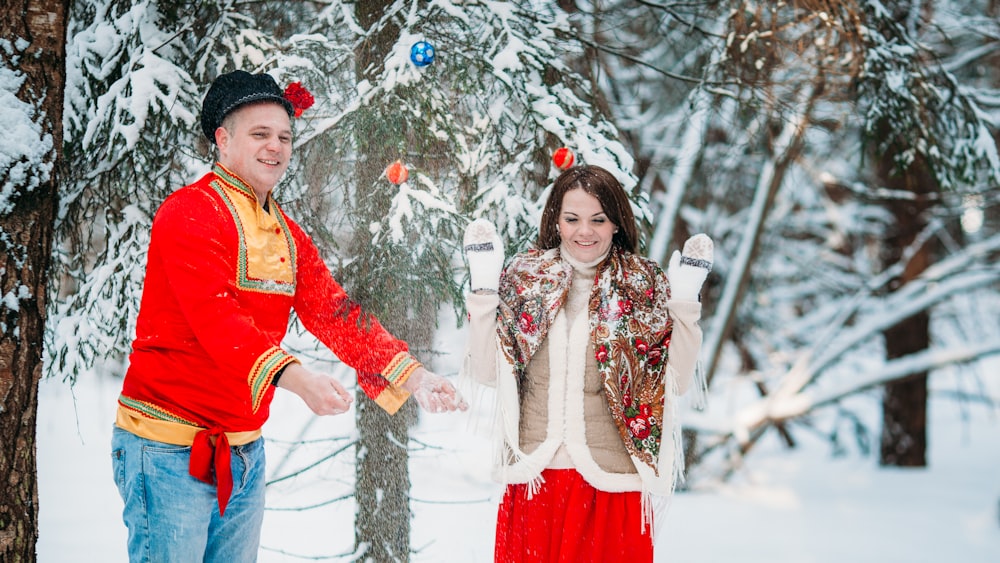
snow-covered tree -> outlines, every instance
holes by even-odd
[[[907,12],[910,24],[926,17],[924,25],[892,27],[892,13],[878,1],[790,2],[611,2],[577,3],[576,28],[594,47],[583,64],[599,77],[616,122],[636,157],[640,185],[650,192],[655,224],[649,255],[661,261],[686,235],[705,230],[717,240],[717,261],[706,299],[705,371],[713,384],[713,406],[697,420],[701,430],[696,455],[725,449],[728,469],[765,431],[774,428],[788,444],[795,444],[790,425],[813,425],[817,412],[832,413],[822,430],[837,440],[838,430],[857,419],[841,399],[945,365],[961,365],[996,351],[996,341],[946,354],[947,344],[875,367],[860,358],[886,353],[884,333],[917,314],[951,310],[970,289],[996,287],[995,246],[985,242],[986,229],[974,240],[955,239],[958,217],[972,201],[987,208],[997,195],[996,104],[996,72],[986,63],[997,21],[985,16],[989,2],[923,2]],[[935,205],[915,247],[896,240],[904,260],[886,260],[882,250],[896,226],[888,200],[914,201],[912,190],[892,189],[872,171],[891,139],[905,139],[909,150],[899,162],[918,155],[930,163],[927,176],[949,188]],[[909,290],[891,297],[890,287],[919,247],[930,238],[950,242],[947,253],[931,260],[949,266],[927,270]],[[879,116],[887,116],[896,132],[876,131]],[[741,395],[737,412],[724,412],[733,392]],[[957,55],[951,62],[934,58],[933,51]]]
[[[43,365],[41,350],[46,319],[46,302],[59,177],[65,53],[64,49],[68,4],[65,0],[6,2],[0,10],[0,119],[4,132],[0,147],[0,445],[0,561],[27,562],[35,561],[35,546],[38,536],[38,496],[35,437],[38,391]]]
[[[157,205],[173,190],[190,182],[211,161],[210,148],[199,132],[198,123],[201,97],[213,77],[226,67],[255,67],[266,62],[265,53],[277,48],[252,22],[225,4],[145,1],[127,2],[81,0],[73,3],[67,49],[66,157],[69,164],[58,221],[57,264],[62,283],[55,307],[47,353],[50,370],[70,379],[103,363],[120,363],[129,352],[142,284],[149,230]]]
[[[343,2],[199,3],[191,10],[185,3],[149,0],[140,2],[78,2],[74,15],[69,68],[80,69],[70,77],[67,124],[74,172],[72,190],[62,212],[61,270],[67,278],[53,324],[50,366],[57,374],[84,373],[105,358],[124,359],[133,333],[149,222],[160,199],[208,166],[211,156],[196,127],[201,92],[217,73],[237,68],[271,73],[281,84],[299,80],[316,96],[317,104],[295,122],[295,160],[276,194],[286,210],[316,236],[336,274],[352,296],[433,365],[433,351],[428,349],[441,306],[451,304],[460,323],[464,270],[459,247],[463,228],[471,218],[485,216],[495,220],[514,251],[533,240],[546,187],[556,175],[549,158],[556,147],[570,146],[580,161],[607,166],[630,189],[635,186],[631,159],[608,120],[593,111],[593,85],[562,62],[561,52],[582,49],[564,34],[570,27],[562,11],[546,2]],[[406,560],[409,555],[406,439],[411,413],[390,417],[358,399],[356,556],[373,561]],[[434,63],[420,68],[409,59],[412,45],[422,39],[433,44],[437,54]],[[406,164],[411,178],[397,186],[382,176],[386,166],[397,159]],[[640,217],[649,218],[638,190],[634,201]]]
[[[316,232],[327,232],[340,260],[338,270],[350,293],[411,344],[428,346],[439,306],[450,300],[457,310],[461,305],[461,282],[464,276],[458,247],[462,230],[470,217],[486,216],[495,220],[515,248],[534,238],[543,190],[554,176],[549,157],[556,146],[570,145],[584,161],[605,164],[631,186],[630,161],[611,127],[591,112],[583,80],[560,64],[558,51],[562,43],[556,32],[566,23],[551,7],[494,3],[433,3],[356,3],[353,13],[336,4],[320,14],[313,30],[328,38],[299,43],[300,48],[338,53],[333,57],[307,57],[313,66],[300,72],[316,79],[325,78],[328,115],[316,114],[302,138],[300,163],[329,163],[310,185],[293,188],[308,207],[318,200],[339,211],[337,216],[301,214]],[[381,433],[361,437],[357,465],[359,516],[357,544],[376,560],[399,555],[401,538],[371,538],[381,527],[362,519],[409,512],[396,483],[405,470],[385,466],[388,458],[399,464],[400,418],[388,419],[360,397],[358,428],[392,428],[392,436]],[[421,39],[432,43],[438,56],[433,64],[418,68],[410,59],[410,48]],[[398,159],[409,167],[411,179],[396,187],[381,174],[387,165]]]
[[[924,372],[966,366],[1000,350],[999,316],[976,301],[978,292],[996,291],[1000,248],[997,140],[1000,121],[997,0],[901,2],[870,0],[671,2],[613,0],[564,2],[457,0],[184,3],[173,0],[77,0],[70,25],[66,129],[69,163],[57,250],[61,290],[50,326],[49,371],[68,376],[125,358],[133,331],[149,220],[162,197],[206,169],[213,157],[196,124],[201,95],[215,75],[234,68],[270,72],[282,84],[298,80],[314,92],[318,103],[296,122],[296,159],[277,193],[285,208],[318,239],[336,275],[356,298],[427,359],[437,311],[442,306],[460,311],[464,272],[458,246],[467,219],[484,216],[496,221],[513,252],[531,241],[546,188],[555,175],[549,156],[557,146],[570,146],[580,160],[609,167],[633,192],[648,255],[661,262],[690,234],[707,231],[717,242],[716,264],[706,290],[704,368],[712,383],[710,407],[694,420],[690,459],[712,474],[731,472],[759,438],[774,429],[791,446],[801,430],[826,434],[836,451],[851,433],[864,445],[879,421],[866,419],[853,407],[881,399],[883,386],[919,379]],[[364,512],[407,515],[405,483],[388,474],[406,466],[404,441],[410,413],[357,451],[359,478],[376,477],[360,496],[382,489],[395,504],[371,505]],[[357,556],[405,558],[407,535],[377,538],[360,523],[356,537]],[[915,327],[931,336],[926,344],[892,352],[893,331]],[[419,68],[409,60],[411,46],[422,39],[436,47],[436,62]],[[383,427],[378,410],[358,406],[360,432]],[[410,179],[396,186],[381,173],[396,159],[408,166]],[[362,465],[391,453],[395,466]],[[896,236],[906,218],[918,219],[905,237]],[[963,343],[944,339],[955,332],[976,335]],[[928,317],[927,330],[907,319]],[[928,182],[917,195],[911,181]]]

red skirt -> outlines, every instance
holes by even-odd
[[[651,522],[642,522],[641,492],[610,493],[596,490],[574,469],[547,469],[542,472],[544,482],[529,500],[527,484],[508,485],[498,512],[495,549],[495,563],[605,563],[609,562],[652,563],[653,547],[650,532]]]

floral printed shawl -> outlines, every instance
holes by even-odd
[[[654,262],[614,248],[599,266],[589,303],[590,331],[607,401],[625,447],[631,456],[652,468],[656,475],[664,422],[666,364],[672,326],[667,307],[669,288],[665,274]],[[546,251],[534,249],[516,257],[502,276],[499,290],[498,333],[502,349],[520,384],[526,367],[546,336],[549,328],[566,299],[572,278],[572,266],[561,258],[559,248]]]

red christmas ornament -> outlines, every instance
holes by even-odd
[[[398,185],[404,182],[408,179],[408,169],[400,160],[396,160],[386,168],[385,175],[390,182]]]
[[[561,170],[564,170],[570,167],[574,164],[575,158],[574,153],[569,149],[565,147],[561,147],[555,151],[552,157],[553,162],[556,167]]]
[[[300,117],[305,109],[309,109],[315,102],[314,96],[305,88],[301,84],[301,82],[293,82],[288,85],[284,92],[284,96],[292,105],[294,109],[294,113],[295,117]]]

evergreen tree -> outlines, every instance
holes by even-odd
[[[975,246],[959,237],[947,256],[932,257],[944,266],[898,295],[889,295],[888,286],[906,261],[885,260],[878,249],[895,245],[907,262],[916,247],[888,238],[896,224],[890,201],[912,206],[913,191],[890,188],[873,173],[872,162],[889,161],[891,171],[917,157],[927,162],[925,178],[949,186],[925,217],[929,221],[916,239],[918,245],[936,236],[948,241],[970,201],[989,209],[998,192],[995,119],[988,116],[992,95],[988,85],[988,39],[997,24],[985,17],[988,2],[942,2],[913,4],[905,17],[917,25],[894,27],[881,2],[847,1],[761,3],[708,1],[692,3],[621,2],[577,3],[572,22],[592,49],[581,65],[598,77],[614,120],[636,157],[640,186],[649,190],[654,226],[649,255],[661,261],[689,234],[704,230],[716,239],[718,260],[706,291],[704,367],[710,380],[722,378],[724,386],[745,385],[762,398],[746,405],[747,424],[737,423],[726,437],[705,431],[708,447],[690,456],[726,449],[732,468],[763,433],[774,427],[789,445],[795,444],[791,426],[823,405],[836,405],[824,422],[835,447],[842,447],[841,428],[850,428],[864,447],[871,421],[860,420],[840,399],[869,390],[875,383],[917,378],[937,354],[916,347],[900,355],[883,346],[883,333],[911,316],[951,310],[966,297],[960,293],[929,293],[934,283],[947,280],[952,287],[986,288],[996,277],[981,270],[997,253],[990,234],[982,230]],[[888,353],[892,356],[880,373],[858,373],[855,358]],[[787,399],[803,402],[786,415],[769,414]],[[893,141],[902,141],[902,159],[881,158]],[[968,352],[973,357],[995,353],[996,343]],[[843,394],[826,395],[816,390],[829,385],[842,385]],[[972,317],[987,320],[990,312],[971,310]],[[932,51],[955,56],[947,61],[933,57]],[[890,130],[876,130],[880,117]]]
[[[67,169],[57,242],[58,286],[46,350],[50,372],[70,376],[125,357],[133,333],[149,222],[161,198],[206,170],[213,157],[197,126],[200,97],[215,75],[234,68],[269,72],[283,84],[299,80],[316,94],[317,105],[295,122],[296,157],[277,194],[285,209],[317,237],[337,277],[355,297],[426,359],[438,308],[452,308],[460,324],[464,269],[457,242],[470,217],[495,220],[512,252],[531,242],[545,190],[557,173],[549,159],[556,146],[572,147],[580,161],[607,166],[632,190],[648,254],[660,262],[691,233],[705,231],[717,241],[717,261],[705,293],[705,368],[717,390],[748,387],[755,397],[724,417],[730,425],[701,428],[691,454],[723,474],[734,469],[760,436],[774,428],[792,446],[797,428],[820,429],[839,450],[848,432],[866,449],[872,424],[851,407],[853,399],[872,400],[870,390],[1000,352],[996,312],[977,305],[976,292],[997,286],[998,230],[997,67],[989,38],[998,36],[996,0],[889,3],[872,0],[647,2],[422,1],[267,3],[80,0],[73,4],[67,68]],[[380,440],[397,465],[382,475],[370,448],[360,448],[358,472],[394,486],[394,506],[365,507],[366,514],[408,515],[402,444],[413,414],[387,419],[359,402],[361,440]],[[383,539],[359,523],[355,541],[371,557],[407,557],[407,534]],[[936,322],[957,325],[975,346],[934,340]],[[419,68],[410,61],[410,47],[423,39],[436,47],[436,62]],[[915,327],[932,339],[893,351],[894,331]],[[409,168],[410,179],[397,187],[381,173],[397,158]],[[928,315],[928,330],[906,321]],[[400,425],[379,436],[386,419]],[[887,356],[881,365],[859,360]],[[898,228],[914,218],[906,235]]]
[[[318,103],[295,122],[295,160],[276,194],[286,210],[317,238],[338,278],[352,296],[425,359],[433,360],[429,346],[441,306],[451,304],[460,323],[464,274],[459,245],[465,224],[474,216],[494,219],[514,250],[533,240],[545,189],[557,173],[549,157],[562,144],[573,148],[578,160],[607,167],[632,189],[631,158],[617,139],[616,129],[591,110],[592,86],[560,60],[560,51],[582,48],[567,38],[568,21],[559,9],[546,3],[334,2],[323,5],[288,2],[259,4],[201,3],[188,10],[180,2],[150,1],[135,3],[78,2],[73,25],[71,66],[82,69],[73,79],[67,119],[74,187],[63,213],[61,271],[69,278],[57,310],[50,366],[66,374],[84,373],[106,357],[124,359],[133,334],[149,224],[159,200],[209,166],[212,154],[196,132],[201,93],[216,74],[236,68],[270,72],[282,84],[298,80],[314,94]],[[359,555],[373,561],[409,559],[407,437],[412,411],[390,418],[363,399],[358,401],[357,490],[358,513],[355,538]],[[410,59],[411,46],[421,39],[433,43],[438,55],[433,64],[418,68]],[[411,179],[396,186],[382,174],[388,164],[398,159],[408,166]],[[636,211],[646,218],[644,202],[636,191]]]
[[[988,148],[992,138],[974,100],[962,93],[958,81],[922,44],[935,14],[933,6],[929,11],[910,0],[867,6],[866,20],[870,22],[864,72],[858,84],[865,113],[865,131],[875,158],[875,181],[890,192],[884,203],[893,220],[883,246],[882,261],[897,272],[887,284],[887,291],[899,291],[925,273],[941,253],[932,224],[935,211],[946,205],[941,192],[974,193],[981,182],[1000,186],[1000,163],[996,161],[997,147]],[[928,371],[918,371],[899,381],[887,383],[882,401],[883,415],[879,461],[884,465],[926,466],[926,436]],[[890,360],[925,351],[931,346],[930,310],[919,311],[885,330],[886,357]]]

